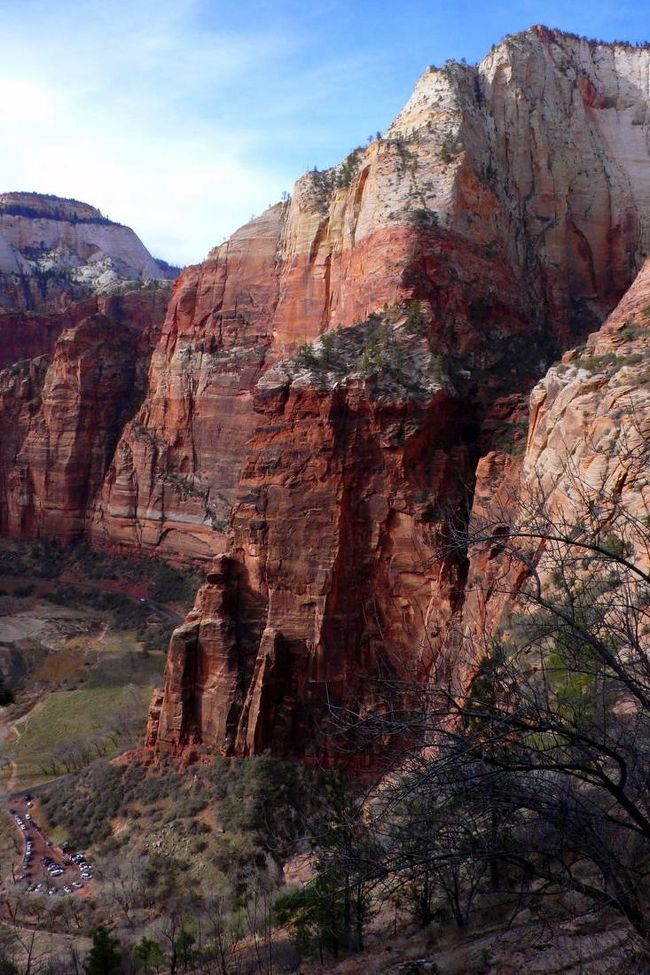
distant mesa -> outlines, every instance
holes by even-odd
[[[99,209],[83,202],[51,195],[26,192],[8,192],[0,195],[0,274],[7,277],[0,284],[0,311],[58,311],[70,303],[94,295],[119,292],[132,282],[163,281],[176,278],[180,269],[154,258],[131,229],[104,216]]]
[[[114,222],[102,214],[100,210],[88,204],[74,199],[58,197],[50,194],[42,194],[27,192],[9,192],[0,194],[0,214],[5,215],[21,216],[36,219],[46,219],[79,222],[113,224]]]

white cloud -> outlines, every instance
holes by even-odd
[[[339,143],[341,157],[368,133],[346,123],[354,113],[351,103],[369,84],[379,56],[347,37],[343,46],[323,38],[323,27],[341,26],[341,4],[327,0],[295,19],[291,3],[246,0],[238,7],[225,0],[18,0],[3,0],[3,56],[0,62],[0,95],[4,116],[0,131],[0,190],[26,189],[79,198],[99,207],[112,218],[130,225],[156,255],[178,262],[200,261],[209,248],[278,198],[308,166],[336,162]]]
[[[25,189],[77,197],[100,207],[112,218],[130,224],[154,253],[183,263],[200,260],[211,246],[278,197],[288,177],[258,164],[251,155],[258,134],[219,121],[219,90],[243,80],[254,62],[259,68],[260,56],[272,64],[289,42],[269,37],[262,51],[255,39],[199,31],[192,17],[200,12],[198,2],[118,2],[109,4],[27,3],[19,16],[9,16],[4,48],[9,54],[0,65],[0,98],[3,105],[3,123],[0,129],[0,190]]]

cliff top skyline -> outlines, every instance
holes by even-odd
[[[641,8],[630,3],[585,5],[531,0],[518,4],[488,0],[479,9],[469,0],[453,5],[410,0],[398,7],[378,7],[366,0],[349,7],[335,0],[311,8],[293,1],[246,0],[238,5],[200,0],[138,0],[111,4],[8,0],[4,7],[5,41],[0,83],[5,122],[0,138],[0,191],[29,190],[89,200],[112,219],[133,227],[154,254],[176,263],[195,263],[251,216],[277,200],[307,168],[333,166],[368,135],[384,130],[408,99],[417,78],[429,63],[441,64],[448,59],[478,62],[501,37],[540,23],[603,40],[644,41],[648,30]]]

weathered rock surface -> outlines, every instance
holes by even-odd
[[[16,361],[51,353],[59,333],[99,310],[95,296],[116,295],[142,288],[152,289],[157,286],[168,296],[168,280],[177,276],[178,270],[154,259],[131,229],[108,220],[96,208],[77,201],[30,193],[0,193],[0,368]]]
[[[528,446],[523,467],[524,481],[542,491],[548,505],[568,516],[572,503],[577,515],[585,497],[605,494],[618,496],[630,516],[645,519],[650,511],[650,474],[645,465],[645,447],[650,440],[650,261],[646,261],[636,280],[616,309],[599,331],[590,336],[585,346],[564,355],[561,363],[552,367],[532,393]],[[583,488],[584,498],[576,498],[575,482]]]
[[[153,259],[130,229],[108,221],[94,207],[76,201],[25,193],[0,194],[0,370],[0,530],[19,537],[48,536],[65,542],[80,536],[124,424],[143,400],[150,354],[158,339],[171,288],[172,270]]]
[[[650,473],[648,469],[648,446],[650,434],[650,261],[646,261],[630,289],[599,331],[590,335],[585,345],[565,353],[531,392],[527,448],[521,457],[494,451],[482,458],[477,468],[472,514],[475,529],[480,535],[482,523],[518,526],[522,522],[534,532],[538,523],[543,528],[549,523],[585,531],[589,540],[602,539],[606,549],[624,543],[636,566],[649,567],[645,530],[650,512]],[[473,635],[476,656],[463,660],[466,675],[472,674],[482,650],[501,621],[504,608],[513,608],[512,596],[527,573],[523,561],[507,554],[492,536],[491,542],[473,547],[463,609],[463,624]],[[541,576],[558,568],[552,557],[546,569],[543,540],[532,538],[530,544],[538,549],[537,570]],[[590,571],[577,558],[573,571]]]
[[[95,495],[100,488],[124,424],[138,407],[145,392],[148,361],[159,333],[167,298],[165,290],[157,289],[89,300],[71,308],[65,319],[73,323],[58,336],[51,359],[45,356],[12,364],[0,372],[0,529],[15,537],[50,537],[66,544],[81,536]]]
[[[280,369],[269,372],[258,384],[255,401],[258,424],[241,478],[228,545],[228,570],[209,575],[188,625],[176,632],[171,645],[164,708],[157,739],[159,748],[208,740],[244,755],[272,747],[289,751],[298,743],[310,749],[320,714],[333,702],[345,702],[360,715],[382,705],[378,676],[402,678],[425,674],[440,631],[458,601],[461,566],[440,556],[439,536],[444,522],[442,508],[463,506],[471,473],[468,449],[463,442],[464,409],[453,388],[439,379],[419,400],[414,389],[409,398],[399,383],[384,385],[352,375],[332,388],[318,388],[307,371],[298,371],[291,379]],[[179,676],[195,665],[206,676],[191,683],[194,704],[179,707]]]
[[[139,414],[126,427],[105,482],[92,527],[92,540],[98,544],[135,547],[167,557],[211,558],[222,543],[229,526],[230,512],[252,429],[254,384],[262,371],[271,338],[277,239],[283,208],[277,206],[251,227],[235,235],[232,241],[202,265],[188,269],[176,284],[160,340],[152,357],[147,396]]]
[[[591,43],[539,27],[499,44],[478,67],[451,64],[425,72],[404,110],[381,138],[328,171],[299,179],[290,202],[272,207],[178,279],[151,361],[143,400],[111,447],[124,418],[115,409],[129,383],[119,376],[118,361],[133,335],[117,330],[84,381],[90,346],[107,326],[94,319],[63,335],[26,433],[6,482],[9,531],[28,534],[87,535],[95,545],[208,563],[217,555],[222,559],[198,597],[194,614],[172,639],[164,694],[157,696],[147,743],[172,752],[202,744],[238,755],[264,750],[328,751],[316,740],[320,711],[337,704],[358,716],[386,707],[378,678],[424,675],[448,645],[449,622],[460,613],[468,568],[461,553],[449,554],[449,524],[466,522],[470,510],[519,481],[517,449],[524,445],[527,396],[554,359],[598,328],[632,282],[650,245],[649,49]],[[557,464],[557,429],[579,437],[575,421],[559,413],[568,379],[551,371],[529,442],[529,466]],[[74,422],[59,419],[62,403],[70,403]]]
[[[461,557],[449,557],[447,525],[466,518],[478,466],[477,506],[501,490],[505,502],[519,482],[520,460],[512,454],[525,445],[526,395],[551,361],[598,325],[630,285],[646,251],[650,208],[647,75],[650,51],[588,43],[538,28],[496,47],[477,69],[455,65],[425,73],[404,111],[382,138],[329,173],[310,174],[298,183],[290,205],[275,208],[212,255],[218,342],[239,341],[238,316],[253,312],[259,333],[254,390],[238,388],[237,425],[250,439],[242,452],[221,413],[210,448],[227,457],[232,480],[210,478],[211,457],[194,449],[193,422],[185,413],[173,445],[173,461],[200,479],[203,492],[224,483],[232,511],[227,537],[202,535],[202,545],[228,553],[240,604],[224,613],[210,582],[197,603],[199,615],[173,642],[155,746],[167,750],[201,742],[242,755],[270,748],[310,750],[320,707],[339,705],[358,715],[384,707],[376,678],[423,674],[442,651],[450,653],[448,626],[462,604],[467,567]],[[361,342],[360,356],[330,369],[342,340],[316,337],[380,311],[383,328],[424,335],[445,382],[380,392],[373,388],[372,342]],[[185,363],[194,356],[193,393],[208,381],[196,352],[205,345],[209,313],[198,304],[190,331],[172,302],[165,359],[153,360],[152,373],[189,388],[189,372],[177,354],[176,322],[181,319]],[[197,529],[180,526],[199,514],[179,493],[173,507],[167,502],[142,511],[156,526],[147,537],[163,540],[167,522],[177,548],[184,530],[196,554]],[[108,475],[148,499],[162,473],[130,448],[126,465]],[[177,678],[215,651],[214,684],[204,678],[181,694]],[[156,420],[148,428],[162,458],[171,438]],[[412,376],[418,352],[405,347],[400,365]],[[97,509],[110,536],[111,495]],[[201,613],[221,636],[201,636]],[[310,351],[288,360],[302,342],[318,339]],[[270,260],[260,289],[259,268],[264,247]],[[472,606],[474,624],[492,608]],[[232,618],[243,621],[239,637],[232,628]],[[451,656],[448,667],[470,665]],[[378,358],[395,352],[389,341]]]
[[[71,300],[91,294],[107,293],[125,281],[174,278],[178,271],[153,258],[133,231],[104,217],[99,210],[85,203],[41,194],[12,192],[0,195],[0,311],[25,310],[45,310],[50,313],[66,307]]]
[[[594,45],[537,28],[496,48],[477,69],[454,64],[424,73],[404,111],[381,139],[326,173],[311,173],[298,181],[291,203],[275,206],[215,250],[203,266],[188,270],[178,284],[152,364],[149,393],[140,415],[126,431],[97,508],[95,534],[124,546],[141,546],[159,553],[209,558],[222,543],[245,457],[244,445],[254,429],[253,388],[262,371],[327,331],[361,320],[384,307],[418,300],[434,350],[464,372],[464,394],[477,408],[484,431],[480,452],[489,450],[503,397],[528,391],[553,359],[602,321],[631,282],[648,245],[647,120],[648,97],[642,83],[650,60],[649,51]]]
[[[17,455],[24,441],[32,419],[37,414],[40,404],[40,395],[49,363],[47,355],[30,360],[24,360],[0,371],[0,530],[4,533],[8,532],[9,503],[13,501],[12,490],[9,486],[9,479]]]

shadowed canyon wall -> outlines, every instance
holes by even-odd
[[[452,64],[425,72],[402,113],[381,137],[333,169],[299,179],[290,201],[272,207],[177,280],[160,334],[151,333],[151,360],[128,410],[120,410],[135,362],[148,362],[137,326],[111,327],[97,316],[60,335],[48,373],[37,362],[0,386],[12,435],[3,449],[0,488],[7,500],[5,532],[70,540],[84,533],[96,546],[213,565],[193,611],[172,639],[164,691],[154,700],[147,744],[176,752],[203,744],[230,753],[315,750],[321,715],[335,705],[357,718],[383,707],[381,680],[424,676],[447,645],[449,623],[462,612],[468,564],[462,552],[449,553],[449,524],[466,524],[472,508],[507,478],[516,484],[526,435],[528,395],[555,399],[554,371],[536,388],[552,362],[597,329],[629,288],[647,253],[650,221],[649,50],[591,43],[539,27],[501,43],[476,67]],[[536,412],[526,465],[546,465],[549,455],[536,446],[542,428]],[[92,342],[103,351],[88,373],[80,366]]]

